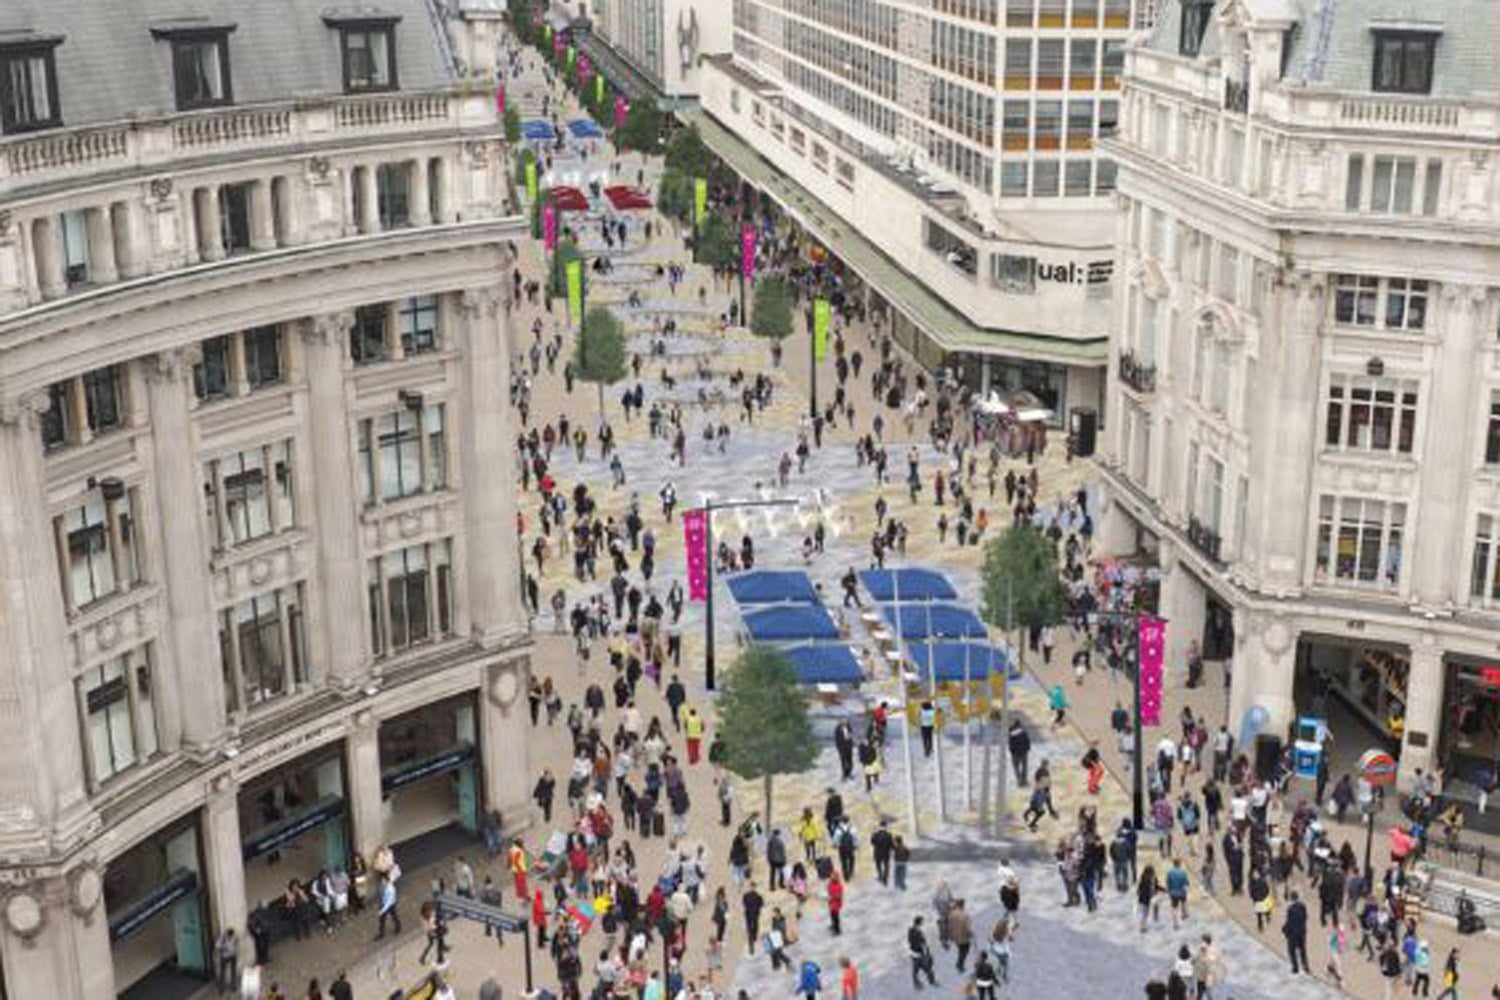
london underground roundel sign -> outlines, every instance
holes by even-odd
[[[1377,786],[1390,784],[1394,782],[1397,770],[1397,762],[1391,754],[1381,750],[1373,749],[1366,751],[1359,760],[1359,771],[1364,780],[1370,784]]]

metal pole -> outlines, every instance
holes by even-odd
[[[707,580],[705,606],[705,637],[706,641],[705,658],[705,685],[707,690],[712,691],[716,688],[715,628],[714,611],[714,571],[713,522],[714,504],[705,502],[705,564]]]
[[[1002,706],[1000,726],[1000,758],[998,800],[996,812],[997,820],[997,833],[1001,833],[1009,818],[1008,798],[1009,773],[1012,766],[1009,749],[1010,699],[1011,680],[1009,662],[1004,664],[1004,684],[1002,692]],[[1013,598],[1013,582],[1008,577],[1006,600],[1006,645],[1011,646],[1011,633],[1014,615]]]
[[[1372,861],[1372,845],[1376,806],[1375,800],[1372,798],[1366,817],[1366,837],[1364,855],[1364,872],[1367,880],[1372,880],[1373,876]]]
[[[528,993],[534,992],[531,947],[531,937],[530,928],[523,926],[521,933],[524,941],[525,980]]]
[[[896,612],[895,630],[898,659],[898,670],[902,675],[903,745],[907,779],[907,793],[909,822],[913,838],[920,835],[915,783],[913,754],[911,742],[911,717],[907,705],[904,646],[902,612],[899,590],[899,573],[892,569],[893,596]]]
[[[744,265],[742,261],[739,282],[739,300],[740,308],[739,313],[740,321],[739,326],[749,328],[749,321],[746,300],[746,281],[744,273]]]
[[[1140,614],[1132,614],[1128,618],[1132,632],[1131,645],[1134,655],[1133,687],[1134,713],[1132,793],[1132,816],[1135,829],[1139,831],[1145,829],[1144,734],[1142,720],[1142,667],[1140,657]]]
[[[964,733],[964,759],[965,809],[973,809],[972,758],[973,693],[970,658],[971,644],[965,641],[965,676],[964,699],[965,710]]]
[[[815,420],[818,412],[816,341],[816,299],[814,299],[809,316],[808,328],[809,338],[809,377],[810,383],[809,406],[809,416]]]
[[[926,639],[928,651],[928,684],[929,698],[933,704],[935,728],[934,741],[936,765],[936,783],[939,802],[939,817],[946,821],[948,817],[944,770],[943,729],[936,726],[938,709],[937,704],[933,637],[931,633],[931,616],[929,607]]]

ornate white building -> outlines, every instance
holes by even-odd
[[[1500,623],[1500,125],[1500,64],[1493,55],[1494,5],[1483,0],[1187,0],[1166,5],[1151,40],[1127,54],[1124,126],[1108,149],[1119,161],[1121,320],[1110,369],[1105,467],[1113,501],[1103,537],[1113,552],[1153,552],[1160,565],[1171,662],[1179,667],[1191,640],[1232,659],[1231,730],[1263,708],[1268,732],[1282,737],[1292,716],[1324,707],[1363,724],[1368,744],[1399,751],[1403,781],[1440,762],[1461,781],[1500,749],[1496,630]]]
[[[474,830],[489,809],[514,822],[527,808],[523,704],[530,643],[519,591],[507,384],[511,242],[525,231],[509,210],[505,155],[490,82],[455,75],[454,42],[420,0],[393,0],[376,10],[309,5],[13,0],[0,9],[0,650],[0,709],[7,749],[0,767],[0,970],[8,997],[111,997],[145,977],[205,972],[214,935],[230,926],[245,935],[247,912],[295,878],[448,826]]]

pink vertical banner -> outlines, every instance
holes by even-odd
[[[495,101],[495,105],[497,114],[503,117],[506,110],[506,88],[503,82],[497,86]]]
[[[562,55],[565,48],[565,43],[560,32],[553,35],[552,44],[554,60],[559,59]]]
[[[623,129],[628,112],[628,105],[624,97],[617,95],[614,104],[614,118],[615,128],[619,130]]]
[[[543,209],[543,224],[544,246],[549,251],[555,248],[556,240],[556,216],[554,207],[551,203],[549,193],[549,200]]]
[[[1143,615],[1139,620],[1138,650],[1141,692],[1141,726],[1156,726],[1160,724],[1163,690],[1164,644],[1166,623],[1162,619]]]
[[[741,240],[741,272],[744,279],[751,282],[754,278],[756,246],[756,233],[753,225],[747,224],[742,227]]]
[[[582,90],[586,85],[590,76],[591,64],[588,55],[580,55],[577,65],[577,81],[579,89]]]
[[[696,602],[706,601],[708,597],[707,511],[700,509],[691,509],[683,512],[683,523],[689,600]]]

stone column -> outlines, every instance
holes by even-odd
[[[509,832],[529,827],[536,820],[530,794],[529,721],[524,694],[530,680],[530,656],[518,655],[485,666],[483,694],[479,702],[485,809],[499,810],[504,828]]]
[[[34,219],[32,226],[32,238],[38,284],[43,298],[50,299],[60,297],[66,290],[58,223],[55,216],[48,215]]]
[[[1246,712],[1257,705],[1265,710],[1269,718],[1259,731],[1283,738],[1295,713],[1293,690],[1295,675],[1297,634],[1294,627],[1285,617],[1261,612],[1236,615],[1236,643],[1233,661],[1228,725],[1232,734],[1238,741]]]
[[[437,186],[436,213],[435,221],[441,224],[447,224],[457,220],[456,200],[453,188],[453,172],[452,163],[449,157],[443,156],[436,159],[436,169],[431,180]]]
[[[209,565],[211,547],[200,516],[202,491],[201,468],[196,460],[190,404],[192,358],[184,350],[175,350],[147,359],[145,373],[152,432],[154,492],[161,531],[161,566],[166,588],[168,637],[166,655],[158,656],[158,669],[172,675],[171,689],[179,694],[182,743],[187,750],[206,753],[223,739],[226,721],[226,704]]]
[[[424,156],[408,162],[410,180],[409,197],[411,224],[415,226],[426,226],[432,222],[428,166],[428,159]]]
[[[1160,544],[1159,558],[1162,575],[1161,588],[1161,614],[1167,620],[1165,648],[1164,652],[1167,682],[1173,686],[1186,683],[1189,646],[1194,642],[1201,642],[1205,624],[1207,589],[1185,562],[1176,544],[1164,538]]]
[[[1435,763],[1442,725],[1442,711],[1446,677],[1441,640],[1435,632],[1425,632],[1412,642],[1410,657],[1410,670],[1406,685],[1406,712],[1404,718],[1403,741],[1399,760],[1398,787],[1403,791],[1410,791],[1419,770],[1429,774]]]
[[[37,836],[50,827],[64,836],[72,836],[88,814],[82,746],[73,686],[61,575],[44,491],[45,473],[39,422],[50,397],[41,392],[0,405],[0,553],[0,649],[5,650],[5,669],[0,671],[0,731],[5,732],[10,751],[0,759],[0,830],[23,832],[18,836],[7,832],[6,839],[24,843],[28,830]],[[44,852],[51,846],[43,841],[34,847]]]
[[[359,510],[345,382],[348,359],[347,337],[354,321],[352,312],[313,317],[302,324],[303,369],[307,374],[310,437],[318,469],[301,471],[304,478],[311,474],[315,493],[313,511],[320,568],[313,586],[320,595],[322,659],[332,685],[348,691],[360,685],[367,675],[368,647],[364,590],[361,571]]]
[[[254,960],[249,948],[250,940],[245,924],[249,909],[246,893],[236,783],[226,774],[215,779],[203,807],[201,836],[204,849],[202,880],[209,891],[213,938],[226,928],[233,928],[240,943],[242,963]]]
[[[379,722],[372,711],[366,709],[356,713],[349,731],[346,757],[348,772],[345,777],[349,798],[347,805],[351,821],[354,849],[368,859],[385,839],[379,753]]]
[[[359,212],[358,221],[359,231],[364,234],[380,232],[378,200],[377,165],[368,163],[358,169],[355,179],[358,185],[359,199]]]
[[[115,216],[115,226],[121,237],[118,244],[124,252],[117,256],[121,277],[132,278],[141,276],[149,272],[151,252],[149,235],[146,230],[145,209],[139,199],[132,197],[114,204],[112,211]]]
[[[74,998],[114,996],[113,966],[100,874],[91,867],[81,867],[65,875],[20,882],[8,888],[0,928],[0,960],[3,964],[8,995],[18,997]]]
[[[200,245],[203,259],[211,262],[223,259],[226,255],[222,231],[221,210],[217,185],[198,189],[197,198],[200,202],[200,212],[198,216]]]
[[[250,244],[252,250],[261,251],[276,247],[272,191],[273,178],[262,178],[253,183],[250,190]]]
[[[1473,440],[1485,424],[1475,418],[1473,400],[1482,395],[1483,367],[1474,363],[1482,342],[1478,332],[1487,289],[1463,285],[1443,286],[1441,324],[1442,338],[1430,385],[1419,454],[1423,476],[1414,531],[1409,513],[1406,529],[1407,549],[1414,563],[1410,577],[1413,597],[1421,607],[1442,613],[1463,600],[1464,575],[1455,569],[1470,563],[1464,548],[1470,528],[1464,503],[1474,468],[1474,456],[1482,450]]]
[[[119,274],[116,261],[114,234],[109,205],[87,209],[86,222],[89,264],[89,279],[96,284],[110,283],[118,280]]]
[[[509,322],[504,305],[510,285],[503,283],[480,290],[462,292],[459,304],[465,323],[465,408],[461,416],[463,490],[467,511],[465,530],[471,630],[485,648],[493,648],[504,636],[524,631],[526,618],[521,602],[512,451],[513,436],[507,391],[510,375],[504,326]]]

